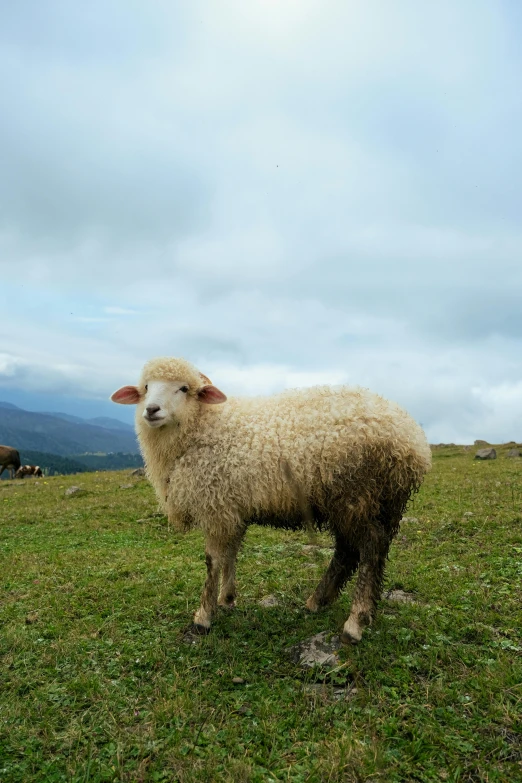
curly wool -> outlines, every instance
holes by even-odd
[[[180,425],[150,430],[137,414],[136,426],[149,478],[171,522],[181,531],[198,526],[209,536],[227,539],[241,524],[253,522],[298,528],[303,526],[302,497],[309,505],[315,525],[328,528],[356,541],[367,523],[378,518],[393,538],[407,502],[431,466],[431,453],[423,431],[410,416],[397,405],[362,388],[324,386],[286,391],[269,397],[231,398],[222,405],[206,405],[197,399],[197,390],[209,380],[183,359],[160,358],[146,363],[140,384],[142,390],[147,380],[167,380],[188,382],[187,415]]]

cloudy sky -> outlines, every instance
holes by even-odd
[[[106,402],[114,388],[136,381],[144,360],[164,354],[188,357],[227,393],[268,393],[288,386],[345,382],[364,385],[402,403],[424,426],[431,442],[522,439],[522,4],[517,0],[224,0],[170,1],[93,0],[81,4],[60,0],[22,0],[0,6],[0,399],[34,409],[129,417],[131,410]]]

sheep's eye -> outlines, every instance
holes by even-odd
[[[148,385],[145,385],[145,391],[149,390],[148,389]]]
[[[188,392],[188,386],[183,386],[178,390],[184,393]]]

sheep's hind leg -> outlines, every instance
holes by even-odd
[[[345,540],[338,537],[336,541],[336,547],[331,561],[326,571],[313,594],[307,599],[306,606],[309,611],[316,612],[321,608],[329,605],[336,599],[347,581],[353,574],[357,568],[359,561],[359,552],[348,544]]]
[[[371,540],[364,545],[361,552],[361,561],[353,600],[349,617],[344,626],[341,638],[345,644],[356,644],[361,640],[364,628],[372,623],[377,603],[381,595],[385,564],[390,542],[384,531],[379,531],[377,535],[372,536]]]
[[[236,584],[235,579],[236,561],[238,552],[245,534],[244,528],[240,533],[227,544],[224,554],[223,567],[222,584],[218,600],[218,606],[230,609],[235,607],[236,603]]]

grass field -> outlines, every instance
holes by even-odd
[[[342,665],[331,673],[303,671],[288,655],[287,647],[321,631],[339,632],[348,613],[351,586],[331,609],[312,617],[302,607],[329,559],[329,539],[320,537],[321,547],[303,549],[307,535],[251,528],[238,563],[239,601],[234,613],[221,612],[210,635],[191,645],[183,637],[196,607],[205,574],[203,543],[197,531],[185,536],[170,533],[165,519],[157,516],[152,490],[144,480],[131,479],[128,471],[0,483],[1,674],[0,697],[0,782],[72,781],[383,781],[522,782],[522,459],[508,459],[501,448],[496,462],[475,462],[472,451],[446,447],[434,451],[434,468],[408,512],[392,550],[385,586],[413,593],[414,603],[382,601],[376,621],[359,646],[341,651]],[[279,606],[263,609],[258,602],[266,594],[276,594]],[[71,484],[84,488],[81,494],[64,496]]]

